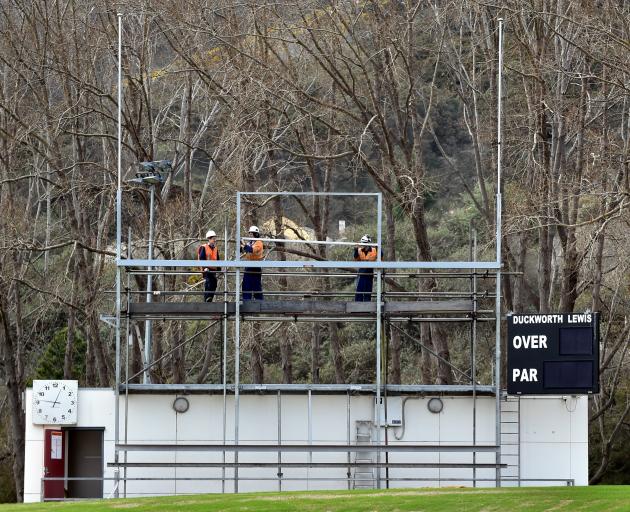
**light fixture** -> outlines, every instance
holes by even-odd
[[[184,397],[177,397],[174,401],[172,405],[173,409],[178,413],[184,413],[188,411],[189,407],[189,401]]]
[[[134,183],[151,185],[155,185],[165,182],[165,176],[163,175],[172,171],[172,162],[169,160],[158,160],[160,161],[144,162],[139,163],[141,170],[136,173],[136,177],[127,181]]]
[[[436,414],[441,412],[443,409],[443,401],[439,398],[432,398],[427,402],[427,407],[429,411]]]

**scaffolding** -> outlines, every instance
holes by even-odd
[[[213,467],[222,468],[222,490],[226,492],[226,481],[232,479],[234,493],[239,491],[239,467],[277,467],[279,490],[282,486],[282,467],[348,467],[348,489],[351,484],[350,467],[375,469],[376,488],[381,488],[383,479],[389,484],[388,469],[400,467],[465,467],[473,470],[472,484],[489,479],[477,478],[476,469],[495,469],[495,486],[501,486],[501,399],[501,126],[501,87],[502,53],[500,49],[498,88],[498,164],[495,212],[495,260],[476,261],[476,238],[471,242],[471,261],[382,261],[382,230],[383,202],[381,193],[265,191],[237,192],[234,246],[234,258],[213,261],[212,266],[222,269],[224,279],[223,302],[208,303],[138,301],[129,287],[123,297],[122,273],[151,276],[189,273],[201,264],[196,260],[130,259],[122,256],[121,130],[119,123],[117,211],[116,282],[115,454],[111,467],[115,467],[116,491],[126,493],[127,467]],[[351,393],[367,393],[375,396],[375,411],[391,394],[432,393],[472,393],[472,445],[388,445],[383,442],[383,420],[378,410],[375,415],[375,438],[357,445],[351,442],[348,412],[348,439],[345,445],[313,445],[286,445],[281,442],[281,397],[283,393],[307,393],[311,425],[311,393],[347,393],[349,403]],[[247,196],[277,197],[361,197],[376,200],[376,240],[377,258],[375,262],[270,260],[254,261],[242,260],[239,248],[247,238],[241,235],[242,199]],[[366,322],[375,324],[375,382],[371,384],[241,384],[241,326],[246,321],[302,322]],[[185,341],[154,362],[148,335],[145,341],[145,363],[141,372],[129,376],[129,346],[127,342],[125,375],[123,380],[121,344],[124,320],[128,338],[132,322],[150,322],[157,320],[207,320],[222,326],[222,384],[160,384],[150,382],[150,370],[158,362],[190,340]],[[467,378],[468,384],[448,385],[392,385],[383,380],[383,334],[385,325],[395,325],[401,322],[465,322],[470,324],[471,348],[471,369],[468,375],[435,352],[431,354]],[[127,438],[129,393],[223,393],[223,442],[215,445],[180,445],[130,444]],[[260,268],[263,275],[277,276],[348,277],[357,266],[373,270],[375,283],[374,302],[358,302],[339,300],[286,300],[242,301],[241,277],[248,268]],[[276,393],[278,398],[278,444],[244,444],[239,441],[240,394],[261,391]],[[471,289],[466,293],[412,292],[387,292],[384,285],[386,276],[462,279],[469,280]],[[222,452],[222,463],[191,463],[127,462],[127,453],[133,451],[155,452],[168,450]],[[494,323],[495,336],[492,384],[478,384],[476,362],[477,328],[479,322]],[[403,452],[455,452],[472,453],[473,463],[394,463],[387,460],[388,453]],[[493,444],[478,444],[476,435],[477,397],[481,395],[493,395],[495,402],[495,440]],[[347,452],[347,463],[296,462],[282,462],[282,454],[288,452],[319,452]],[[266,293],[271,297],[342,299],[349,294],[283,291]],[[278,462],[239,462],[239,452],[277,452]],[[232,383],[227,383],[228,322],[234,323],[234,374]],[[234,444],[227,444],[227,393],[234,395]],[[358,245],[350,242],[262,238],[271,243],[302,243],[338,245]],[[351,461],[350,453],[365,452],[368,447],[376,456],[371,462]],[[478,291],[479,279],[494,280],[494,294]],[[495,463],[478,463],[476,453],[495,453]],[[171,290],[159,292],[162,297],[200,293]],[[480,301],[494,298],[494,309],[480,309]],[[121,439],[121,394],[124,394],[124,435]],[[499,46],[503,44],[503,22],[499,19]],[[122,89],[119,82],[118,100],[120,124]],[[119,14],[119,53],[121,49],[121,19]],[[140,373],[144,383],[131,383]],[[226,467],[234,469],[233,478],[226,475]],[[226,453],[233,453],[233,462],[226,462]],[[228,235],[226,226],[224,236],[227,254]],[[228,279],[233,279],[233,290],[228,287]]]

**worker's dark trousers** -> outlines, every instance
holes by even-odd
[[[203,273],[205,281],[204,292],[204,302],[212,302],[214,297],[217,286],[217,282],[216,273],[207,271]]]
[[[258,300],[263,300],[261,276],[261,268],[251,268],[244,272],[242,284],[242,298],[244,301],[253,299]]]
[[[355,298],[355,301],[362,302],[366,301],[367,302],[371,301],[371,297],[373,286],[373,271],[370,269],[361,269],[358,274]]]

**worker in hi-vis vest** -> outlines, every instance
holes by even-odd
[[[355,301],[371,301],[371,297],[373,286],[373,280],[374,274],[373,269],[369,268],[358,269],[357,281],[355,297]],[[377,261],[377,248],[373,246],[362,245],[354,247],[354,261]],[[360,240],[361,244],[367,244],[371,243],[371,239],[366,233]]]
[[[212,230],[207,230],[206,237],[208,242],[200,246],[198,250],[198,260],[203,261],[219,260],[220,258],[218,248],[216,244],[216,233]],[[210,302],[213,300],[217,286],[217,280],[216,273],[219,269],[216,267],[202,267],[201,270],[205,281],[204,292],[204,302]]]
[[[242,285],[242,296],[243,300],[263,300],[263,296],[261,275],[262,269],[259,267],[249,267],[244,270]],[[261,240],[251,240],[241,245],[241,250],[244,260],[253,261],[259,261],[263,259],[263,244]],[[252,238],[260,238],[260,231],[258,227],[254,225],[249,228],[249,236]]]

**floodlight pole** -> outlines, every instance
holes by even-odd
[[[495,387],[495,435],[497,450],[495,455],[496,471],[496,487],[501,487],[501,471],[500,467],[501,457],[501,343],[501,238],[501,212],[502,208],[501,199],[502,131],[502,105],[503,55],[503,35],[504,23],[503,18],[498,18],[498,68],[497,101],[497,179],[496,202],[496,261],[498,266],[496,273],[495,312],[496,317],[495,330],[495,369],[494,381]]]
[[[118,63],[117,108],[118,121],[117,132],[117,182],[116,205],[116,258],[117,262],[116,271],[116,300],[115,355],[116,359],[115,366],[115,446],[118,446],[120,433],[119,388],[121,370],[120,366],[121,324],[121,268],[119,264],[121,259],[122,199],[122,13],[118,13]],[[114,496],[119,497],[119,472],[117,468],[116,475]],[[119,463],[119,451],[116,447],[114,457],[115,463]]]
[[[143,383],[147,384],[151,382],[150,373],[148,369],[150,367],[152,360],[152,320],[145,320],[145,366],[146,370],[143,375]],[[148,245],[148,259],[153,260],[154,226],[154,209],[155,185],[151,183],[150,190],[149,234]],[[148,303],[152,302],[152,276],[150,272],[147,276],[146,301]],[[151,271],[154,267],[149,266],[147,270]]]

